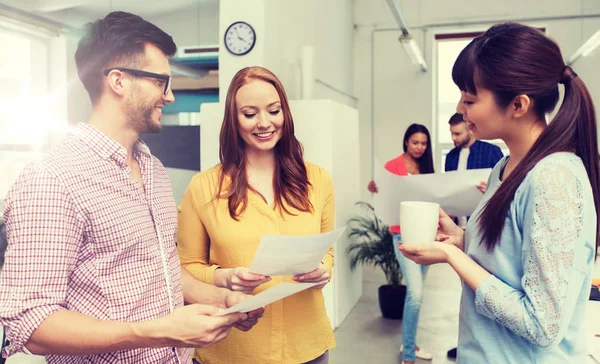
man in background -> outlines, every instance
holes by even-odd
[[[445,162],[445,171],[464,170],[493,168],[496,164],[503,156],[501,149],[496,145],[482,141],[477,140],[469,129],[467,123],[461,114],[455,114],[449,119],[450,130],[455,147],[447,154]]]

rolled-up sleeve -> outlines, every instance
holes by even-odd
[[[50,314],[65,307],[69,276],[77,262],[77,253],[83,238],[84,222],[67,190],[58,182],[56,178],[38,166],[33,165],[24,170],[8,194],[4,214],[8,244],[3,268],[0,277],[0,323],[4,326],[9,343],[2,355],[6,357],[21,351],[33,333]]]

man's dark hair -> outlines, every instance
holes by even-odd
[[[103,70],[111,67],[142,68],[144,64],[145,43],[155,44],[166,56],[173,56],[177,49],[172,37],[153,24],[136,15],[120,11],[109,13],[106,17],[87,24],[85,34],[79,42],[75,56],[75,60],[79,77],[87,91],[93,104],[98,100],[102,91]]]
[[[449,124],[452,126],[454,126],[464,122],[463,115],[461,114],[455,113],[449,120]]]

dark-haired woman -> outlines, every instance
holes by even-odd
[[[328,351],[335,346],[334,334],[325,310],[322,288],[329,282],[334,261],[332,248],[323,259],[321,265],[313,271],[291,277],[267,277],[247,272],[263,234],[290,235],[309,235],[332,231],[334,224],[334,199],[332,182],[328,173],[322,168],[304,161],[301,145],[294,135],[293,120],[283,86],[273,73],[261,67],[249,67],[241,70],[234,76],[226,97],[224,118],[220,135],[220,164],[195,176],[190,183],[181,203],[178,224],[178,250],[182,264],[197,278],[205,282],[236,291],[256,294],[283,281],[316,282],[316,286],[267,306],[263,317],[249,333],[233,330],[226,339],[208,348],[196,350],[194,359],[203,364],[307,363],[322,364],[327,363]]]
[[[391,225],[390,230],[397,259],[401,267],[406,282],[407,292],[405,298],[403,313],[402,338],[402,343],[400,347],[404,364],[414,364],[416,358],[431,360],[433,355],[416,345],[416,338],[418,322],[423,293],[424,282],[428,268],[424,265],[419,265],[405,258],[398,249],[401,238],[399,225]],[[411,124],[405,132],[403,140],[403,154],[385,163],[385,169],[394,174],[401,176],[434,173],[430,134],[427,128],[420,124]],[[372,180],[368,186],[369,192],[378,193],[377,184]]]
[[[423,125],[414,123],[410,125],[405,132],[403,140],[403,149],[404,153],[389,161],[385,165],[385,169],[394,174],[402,176],[421,174],[434,173],[430,134],[427,128]],[[368,186],[369,191],[373,193],[379,192],[375,182],[371,181]]]
[[[405,256],[421,264],[448,262],[463,280],[457,362],[465,363],[584,363],[586,359],[586,340],[584,334],[584,313],[589,294],[592,268],[598,244],[599,171],[595,112],[588,90],[581,79],[564,62],[558,45],[537,29],[513,23],[495,25],[467,46],[458,57],[453,69],[453,79],[463,94],[457,108],[478,139],[503,139],[511,153],[499,162],[491,173],[483,200],[472,215],[464,234],[444,213],[440,213],[440,233],[436,244],[400,247]],[[546,122],[545,115],[554,109],[559,99],[559,84],[564,85],[564,100],[551,124]]]

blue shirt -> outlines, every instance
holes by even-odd
[[[543,159],[530,171],[517,190],[505,220],[500,242],[490,254],[481,243],[476,218],[469,220],[465,236],[465,253],[492,274],[481,283],[476,292],[464,283],[460,307],[458,363],[520,364],[525,363],[561,364],[586,362],[586,345],[584,321],[585,310],[590,292],[592,269],[594,261],[597,221],[592,191],[585,168],[579,157],[571,153],[555,153]],[[477,217],[486,203],[501,185],[500,173],[509,157],[497,164],[490,176],[487,191],[472,217]]]
[[[501,150],[498,146],[482,141],[476,140],[471,146],[469,156],[467,162],[467,170],[476,169],[493,168],[496,164],[504,156]],[[445,162],[445,171],[452,171],[457,170],[460,156],[460,150],[463,148],[456,147],[447,154]]]

